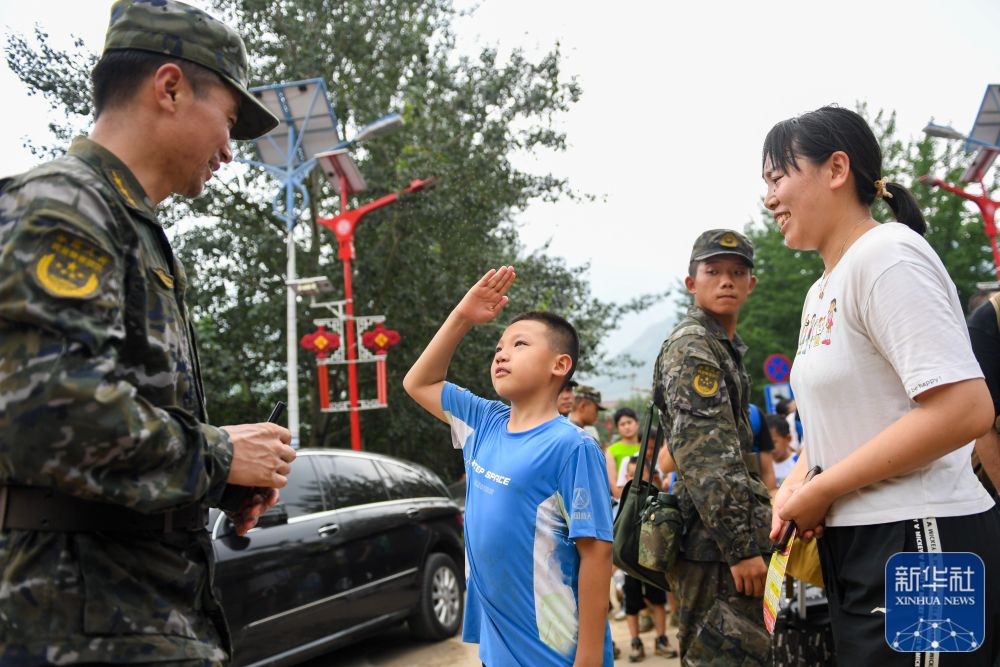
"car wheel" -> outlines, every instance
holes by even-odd
[[[461,625],[464,601],[461,581],[457,567],[454,562],[448,555],[441,553],[431,553],[424,566],[421,593],[417,608],[409,619],[409,626],[412,633],[419,638],[431,640],[439,640],[455,635]]]

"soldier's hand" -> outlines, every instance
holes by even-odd
[[[741,561],[730,567],[737,592],[752,597],[759,597],[763,595],[768,568],[761,556],[755,556]]]
[[[242,536],[255,526],[260,516],[277,503],[279,498],[279,491],[275,489],[256,488],[250,499],[239,512],[227,512],[227,516],[233,524],[237,535]]]
[[[289,446],[291,435],[287,429],[272,423],[256,423],[221,427],[229,433],[233,443],[233,458],[227,482],[243,486],[280,488],[285,486],[291,463],[296,457],[296,451]]]
[[[514,268],[510,266],[503,266],[498,269],[491,269],[470,289],[456,307],[454,311],[456,315],[473,324],[482,324],[493,320],[508,302],[507,292],[515,278]]]

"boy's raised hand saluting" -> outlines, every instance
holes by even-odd
[[[472,324],[482,324],[492,321],[506,305],[508,301],[506,294],[516,277],[513,266],[502,266],[498,269],[491,269],[471,288],[455,308],[454,314]]]

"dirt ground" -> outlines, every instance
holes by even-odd
[[[306,663],[305,667],[404,667],[473,667],[481,664],[477,656],[478,645],[464,644],[459,637],[432,644],[417,642],[409,637],[405,629],[401,627],[373,637],[358,644],[326,655]],[[630,665],[627,658],[629,641],[628,629],[624,620],[620,621],[610,620],[612,637],[622,652],[615,665]],[[653,655],[654,631],[641,633],[647,656],[641,664],[648,664],[660,667],[675,667],[680,665],[679,659],[668,659]],[[676,647],[676,628],[669,628],[668,634],[675,649]]]

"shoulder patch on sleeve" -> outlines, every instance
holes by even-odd
[[[46,234],[43,238],[31,272],[33,277],[46,292],[57,298],[80,299],[87,299],[96,295],[101,285],[113,268],[113,263],[110,255],[91,241],[64,230],[57,230]]]
[[[721,370],[712,366],[704,364],[697,364],[693,377],[692,385],[696,393],[703,397],[711,397],[717,395],[720,388]]]

